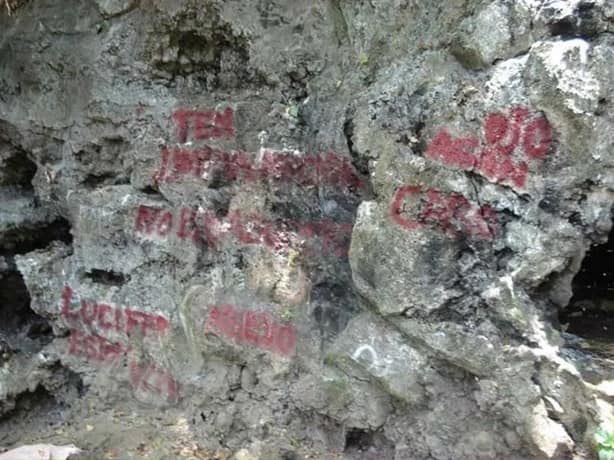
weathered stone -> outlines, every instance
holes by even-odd
[[[260,459],[317,458],[442,460],[592,457],[591,434],[612,413],[611,304],[612,205],[614,201],[612,8],[608,0],[372,1],[77,0],[70,7],[53,0],[36,1],[3,3],[0,13],[0,279],[2,291],[0,337],[0,409],[8,423],[0,426],[2,444],[26,442],[25,436],[58,436],[50,414],[62,413],[62,430],[92,458],[210,458]],[[55,410],[38,411],[32,401],[40,396]],[[31,413],[43,423],[37,426],[21,413]],[[138,436],[125,425],[142,423]]]

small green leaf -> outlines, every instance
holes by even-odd
[[[608,438],[608,433],[602,428],[600,428],[595,432],[594,437],[595,441],[600,445],[602,445],[606,442]]]
[[[299,110],[297,105],[292,104],[292,105],[289,106],[287,110],[288,115],[294,118],[297,118],[298,116]]]
[[[368,65],[369,61],[369,56],[363,53],[359,55],[358,60],[359,64],[364,66]]]

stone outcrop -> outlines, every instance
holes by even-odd
[[[66,408],[64,421],[93,411],[130,411],[153,425],[163,416],[184,421],[197,448],[245,459],[331,458],[417,460],[594,458],[593,432],[614,414],[613,219],[614,190],[613,9],[607,0],[369,1],[74,0],[70,6],[54,0],[13,2],[0,16],[0,305],[0,414],[9,425],[23,405],[24,394],[40,394]],[[82,447],[101,457],[106,446],[84,438]]]

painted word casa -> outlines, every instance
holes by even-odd
[[[249,344],[283,355],[289,355],[294,349],[296,341],[296,328],[289,324],[281,323],[273,318],[269,313],[238,309],[231,305],[218,306],[211,308],[205,328],[219,333],[240,343]]]
[[[443,127],[428,146],[426,152],[427,157],[440,162],[466,170],[472,170],[486,177],[491,181],[505,184],[517,188],[524,188],[531,161],[541,161],[551,149],[552,139],[552,129],[546,118],[540,115],[533,115],[526,107],[514,107],[507,113],[490,113],[484,121],[484,135],[485,145],[480,145],[479,139],[475,136],[454,137]]]
[[[69,286],[65,286],[62,296],[63,300],[61,314],[68,321],[69,325],[84,324],[91,327],[96,325],[99,330],[113,330],[124,333],[128,336],[139,332],[143,337],[163,334],[167,331],[169,323],[167,319],[160,315],[151,314],[128,308],[114,307],[105,303],[82,299],[78,308],[73,309],[74,297],[74,292]]]
[[[406,185],[401,187],[396,191],[391,208],[391,218],[398,224],[408,229],[416,229],[426,225],[435,226],[448,235],[455,236],[462,234],[479,239],[490,239],[494,237],[496,226],[496,216],[494,210],[488,205],[479,206],[458,193],[445,193],[431,188],[425,192],[418,185]],[[415,207],[420,208],[412,218],[406,217],[402,213],[412,214],[412,209],[404,210],[404,204],[410,201],[419,203]]]

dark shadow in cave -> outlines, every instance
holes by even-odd
[[[52,329],[48,321],[34,312],[30,307],[30,296],[20,272],[11,271],[0,275],[0,283],[2,287],[0,291],[0,341],[4,342],[13,350],[20,350],[33,353],[38,351],[53,339]]]
[[[566,332],[580,338],[581,348],[606,358],[614,359],[614,226],[605,244],[593,246],[587,253],[582,263],[581,268],[572,282],[573,296],[569,304],[559,315],[560,322]]]
[[[17,228],[11,231],[5,232],[0,243],[0,256],[11,256],[17,254],[25,254],[29,252],[47,247],[52,241],[61,241],[69,245],[73,244],[70,223],[65,219],[60,217],[49,223],[33,228]]]

